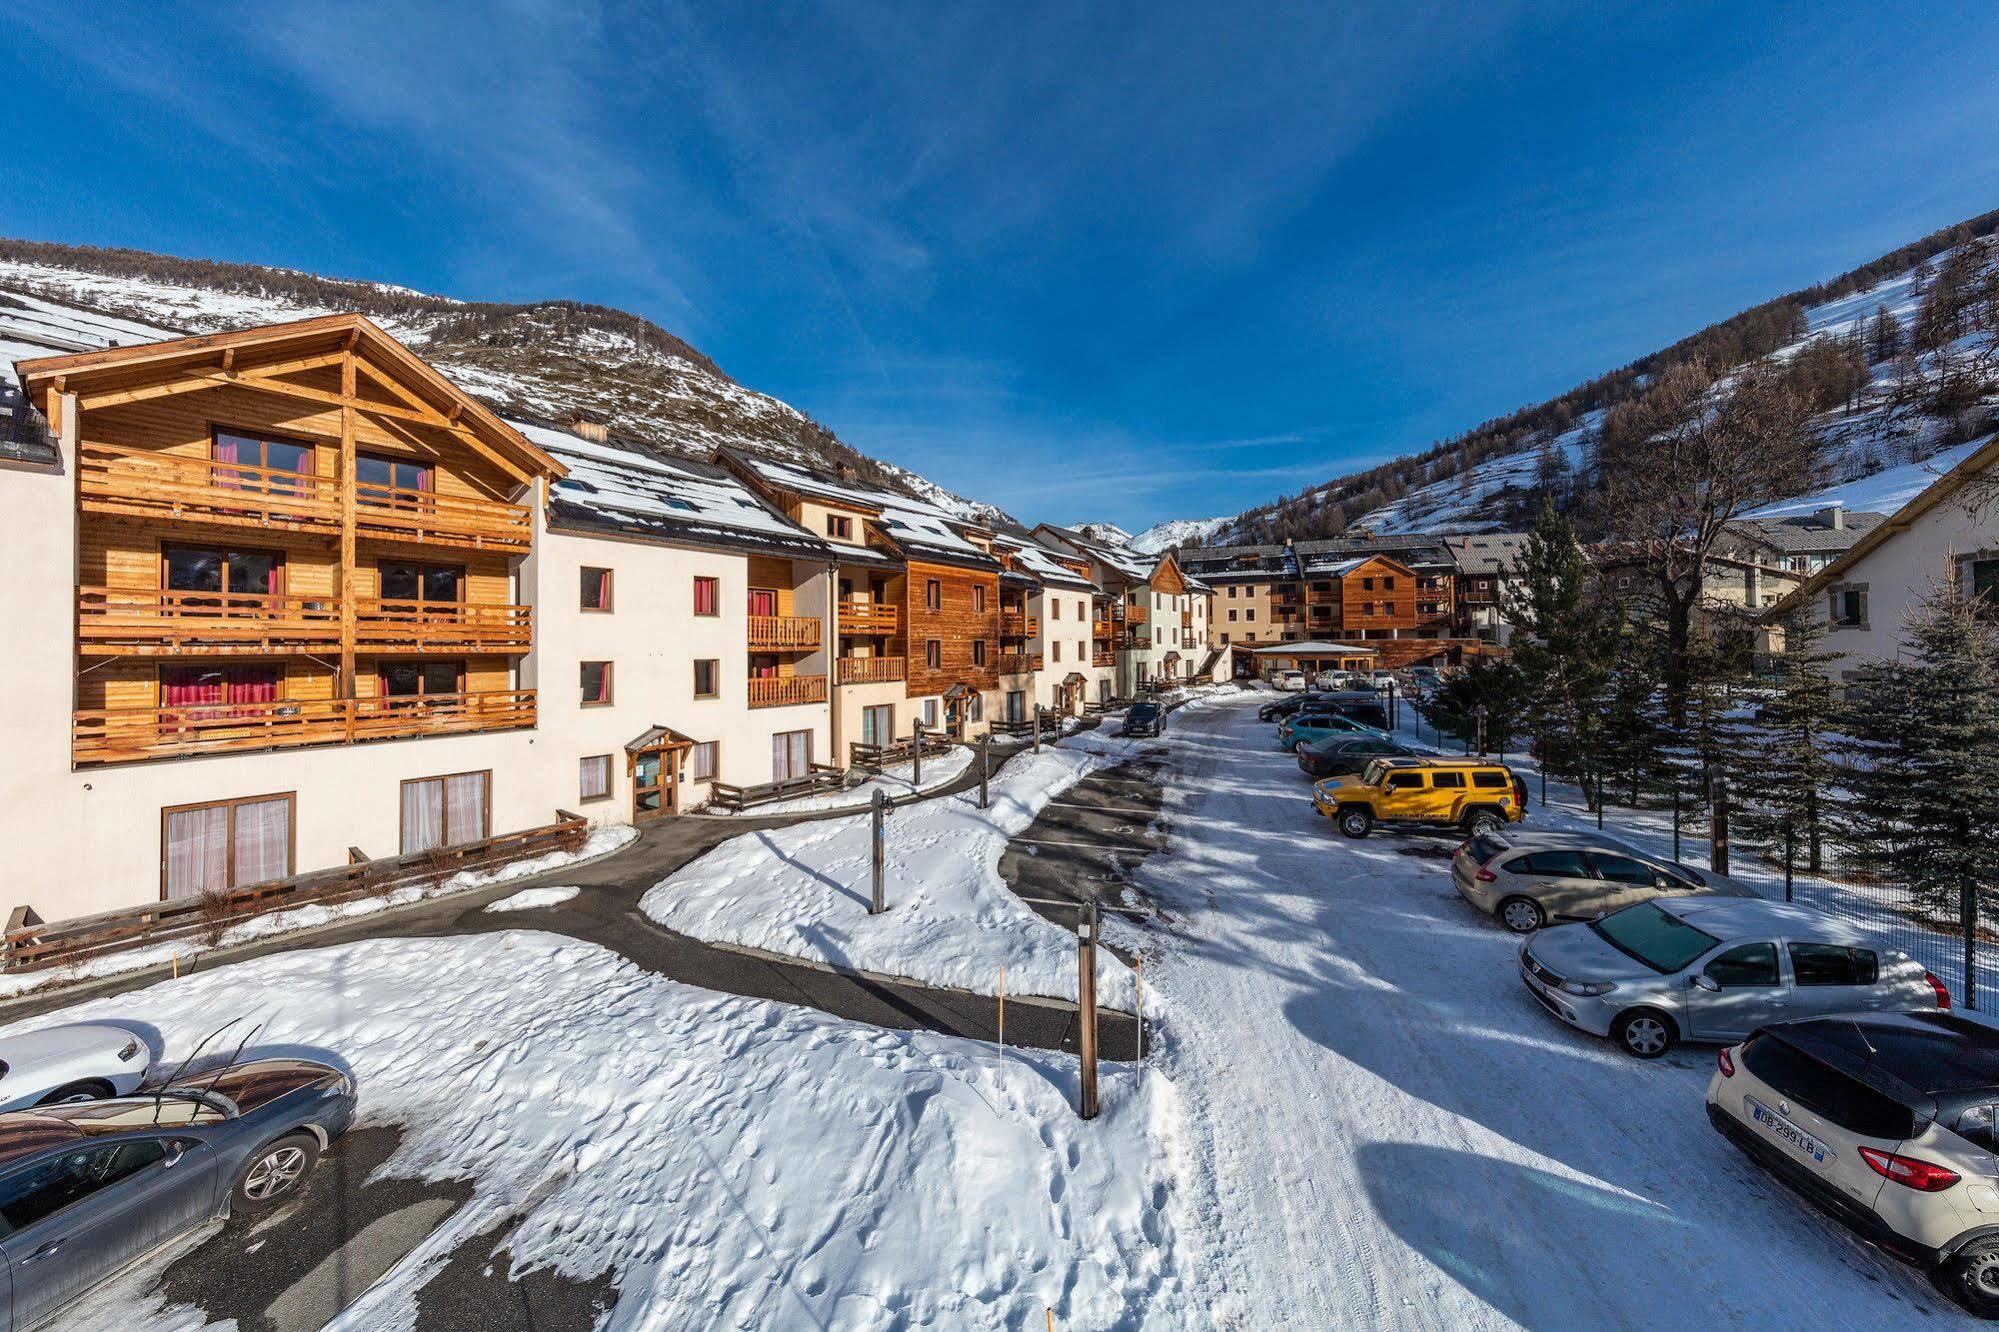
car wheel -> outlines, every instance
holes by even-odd
[[[1510,931],[1520,934],[1532,934],[1545,926],[1545,914],[1536,902],[1528,898],[1515,896],[1501,902],[1496,913],[1499,919]]]
[[[1504,824],[1499,815],[1490,810],[1478,810],[1467,816],[1463,830],[1474,836],[1498,831]]]
[[[1359,839],[1367,837],[1371,829],[1373,820],[1370,812],[1361,808],[1352,808],[1340,812],[1337,818],[1337,825],[1341,833],[1350,838]]]
[[[319,1149],[317,1140],[308,1133],[293,1133],[280,1138],[259,1149],[238,1174],[232,1193],[232,1208],[253,1211],[272,1207],[294,1194],[317,1160]]]
[[[1971,1312],[1986,1319],[1999,1318],[1999,1239],[1983,1239],[1968,1244],[1942,1263],[1938,1270],[1939,1283],[1946,1292]]]
[[[45,1106],[83,1103],[108,1098],[116,1092],[112,1085],[100,1079],[83,1079],[59,1086],[39,1099],[35,1104]]]
[[[1611,1036],[1625,1052],[1637,1058],[1647,1060],[1659,1058],[1669,1051],[1677,1041],[1677,1033],[1672,1020],[1663,1014],[1651,1009],[1636,1009],[1621,1015],[1612,1026]]]

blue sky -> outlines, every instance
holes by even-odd
[[[1815,281],[1999,202],[1999,6],[1349,4],[1237,16],[1233,6],[626,6],[522,1],[488,8],[261,3],[251,9],[10,5],[0,17],[10,187],[0,191],[0,233],[283,265],[485,299],[581,298],[637,310],[694,342],[742,382],[793,402],[858,446],[1033,519],[1150,521],[1226,513],[1404,451],[1567,387],[1768,296]]]

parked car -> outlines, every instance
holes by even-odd
[[[1454,827],[1474,836],[1525,818],[1526,786],[1505,766],[1481,760],[1392,757],[1374,760],[1359,775],[1330,778],[1315,784],[1314,807],[1348,837],[1363,838],[1379,823],[1419,828]]]
[[[1166,711],[1160,704],[1153,702],[1139,702],[1133,704],[1127,711],[1120,731],[1120,735],[1141,737],[1162,735],[1166,727]]]
[[[1334,776],[1361,772],[1374,758],[1412,755],[1413,751],[1391,739],[1351,734],[1334,734],[1317,741],[1301,744],[1295,748],[1299,769],[1314,780]]]
[[[1286,691],[1303,691],[1308,687],[1304,672],[1297,670],[1288,670],[1277,673],[1273,680],[1278,689]]]
[[[1306,710],[1283,720],[1278,726],[1278,744],[1281,749],[1294,752],[1300,744],[1324,739],[1336,735],[1352,735],[1388,739],[1386,733],[1334,712]]]
[[[1711,1124],[1746,1155],[1812,1204],[1896,1257],[1928,1270],[1938,1285],[1977,1315],[1999,1319],[1999,1181],[1995,1181],[1995,1114],[1999,1112],[1999,1031],[1953,1012],[1928,1011],[1807,1018],[1761,1028],[1740,1045],[1720,1050],[1705,1095]]]
[[[31,1328],[92,1287],[163,1244],[236,1210],[261,1211],[291,1197],[324,1149],[346,1130],[355,1099],[350,1081],[333,1067],[301,1058],[250,1060],[222,1071],[187,1077],[137,1095],[0,1114],[0,1253],[11,1274],[11,1328]]]
[[[77,1024],[42,1029],[0,1040],[0,1113],[37,1105],[76,1103],[127,1094],[137,1089],[147,1071],[152,1053],[143,1041],[128,1030],[107,1024]]]
[[[1638,902],[1661,897],[1708,893],[1738,897],[1756,897],[1755,891],[1727,877],[1671,863],[1601,834],[1508,830],[1477,835],[1462,845],[1452,859],[1453,881],[1463,899],[1517,933],[1530,934],[1553,921],[1589,920]]]
[[[1397,682],[1394,671],[1383,669],[1376,669],[1369,673],[1368,680],[1371,688],[1380,692],[1385,692],[1395,687]]]
[[[1682,1040],[1733,1042],[1765,1023],[1821,1014],[1948,1007],[1948,992],[1914,959],[1879,944],[1851,923],[1805,907],[1778,902],[1701,896],[1640,902],[1592,922],[1547,928],[1521,944],[1520,961],[1524,983],[1539,1003],[1559,1019],[1594,1035],[1606,1036],[1638,1059],[1658,1058]]]
[[[1259,721],[1274,722],[1293,714],[1318,696],[1310,693],[1287,694],[1275,700],[1261,705],[1258,710]]]
[[[1370,690],[1348,690],[1319,694],[1315,701],[1317,705],[1313,710],[1331,712],[1383,731],[1389,726],[1387,710],[1381,698]]]

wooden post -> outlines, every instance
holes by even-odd
[[[1079,1052],[1081,1064],[1080,1117],[1085,1120],[1093,1119],[1098,1115],[1096,976],[1096,949],[1099,920],[1097,904],[1094,899],[1084,903],[1079,915],[1078,928],[1079,952]]]
[[[912,723],[913,770],[913,786],[921,787],[921,768],[923,744],[923,723],[918,720]]]
[[[886,909],[885,884],[885,846],[884,817],[891,804],[884,791],[878,788],[871,798],[872,890],[870,914],[882,914]]]
[[[1718,772],[1710,774],[1711,828],[1711,869],[1717,874],[1727,874],[1729,870],[1728,796],[1725,778]]]
[[[1041,732],[1042,710],[1041,705],[1037,702],[1033,708],[1033,750],[1038,753],[1041,747]]]
[[[338,462],[341,518],[338,587],[340,602],[340,634],[338,680],[338,696],[345,701],[356,697],[356,614],[354,601],[356,560],[356,451],[354,402],[357,391],[357,373],[354,355],[355,337],[350,334],[341,361],[340,457]],[[351,742],[353,721],[351,702],[348,707],[348,738]]]
[[[990,750],[991,732],[989,731],[980,737],[979,748],[980,779],[979,784],[979,807],[982,811],[988,808],[989,800]]]

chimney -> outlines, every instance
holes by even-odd
[[[608,423],[594,415],[577,408],[569,413],[567,424],[569,431],[581,438],[598,443],[608,443],[609,432]]]
[[[1835,502],[1819,510],[1815,515],[1825,526],[1835,531],[1843,531],[1845,526],[1843,503]]]

